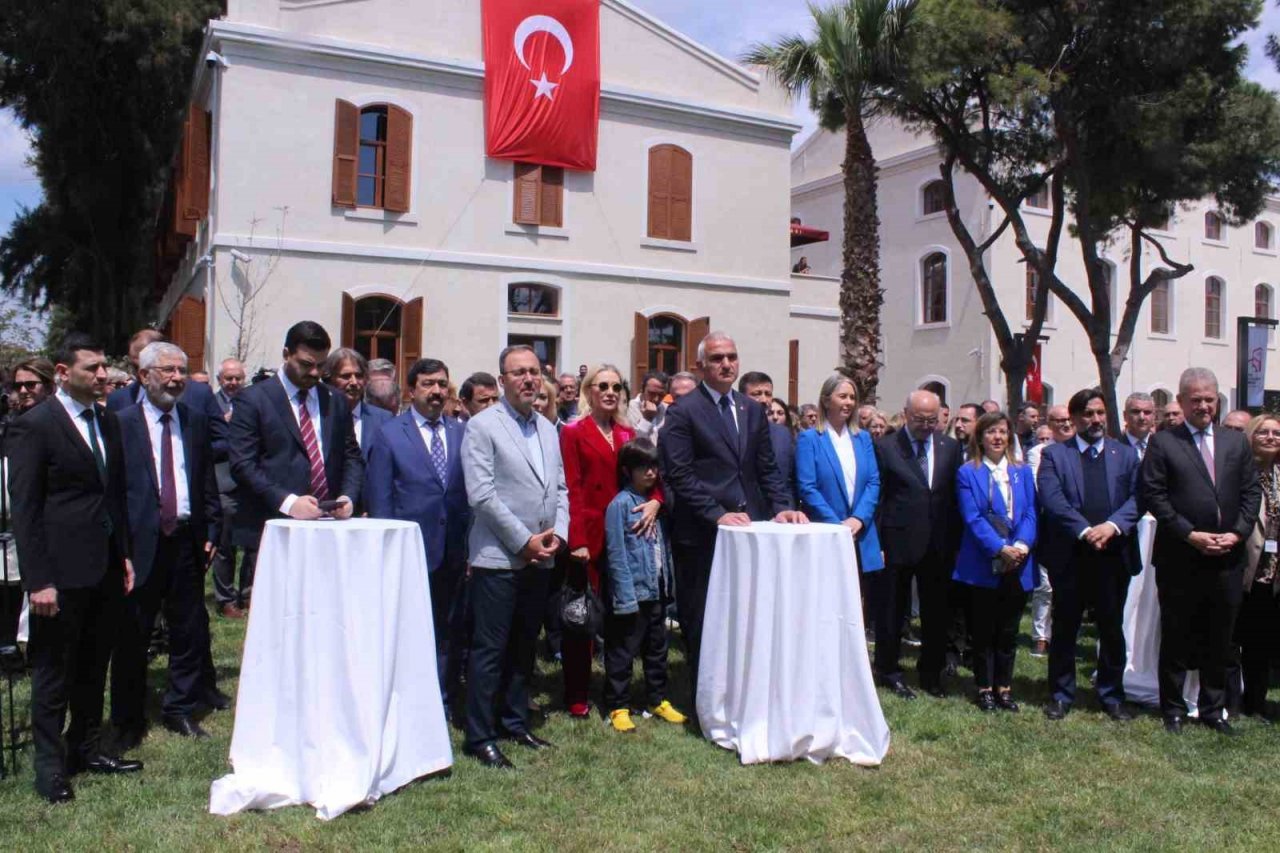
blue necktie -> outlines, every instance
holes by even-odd
[[[431,431],[430,457],[434,467],[442,483],[447,482],[447,456],[439,431],[442,427],[442,422],[438,419],[433,421],[426,421],[426,425]]]
[[[926,445],[926,441],[922,440],[917,440],[917,461],[923,475],[928,483],[929,467]]]
[[[725,394],[720,398],[719,405],[723,419],[725,420],[731,436],[736,440],[738,436],[738,431],[737,426],[732,409],[732,401],[729,394]]]

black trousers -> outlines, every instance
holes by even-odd
[[[898,645],[900,641],[900,624],[895,621],[896,578],[893,568],[887,567],[873,572],[863,572],[860,576],[860,583],[865,606],[864,610],[873,627],[875,646],[873,665],[876,677],[883,682],[887,677],[901,677],[901,668],[898,662]]]
[[[96,587],[58,590],[58,614],[48,617],[31,614],[28,652],[33,667],[31,685],[32,719],[36,787],[43,791],[54,775],[66,775],[68,758],[88,757],[100,751],[104,691],[113,636],[119,617],[123,592],[123,575],[113,555],[103,579]]]
[[[429,574],[429,589],[431,598],[438,680],[445,709],[450,709],[461,685],[461,669],[457,660],[462,645],[466,642],[465,625],[460,611],[465,605],[465,585],[466,565],[460,561],[447,559]]]
[[[158,613],[163,612],[169,629],[168,679],[161,705],[162,714],[169,716],[188,716],[195,712],[212,686],[209,617],[203,601],[203,558],[189,532],[184,529],[172,537],[160,536],[150,576],[125,599],[111,667],[111,721],[118,730],[137,731],[145,727],[147,686],[147,645]]]
[[[707,544],[673,543],[673,558],[676,581],[676,596],[680,627],[684,643],[691,687],[690,696],[691,716],[696,717],[696,701],[699,663],[703,621],[711,567],[714,555],[714,542]]]
[[[1204,560],[1192,564],[1156,565],[1157,590],[1161,611],[1161,637],[1158,671],[1161,713],[1166,717],[1185,716],[1188,712],[1182,693],[1186,671],[1198,664],[1200,679],[1199,712],[1201,720],[1221,720],[1225,703],[1227,670],[1233,659],[1232,640],[1236,616],[1242,600],[1242,568],[1219,567],[1220,561]]]
[[[1051,608],[1053,629],[1049,645],[1048,678],[1053,699],[1070,706],[1075,701],[1077,642],[1084,612],[1093,609],[1099,639],[1096,686],[1099,703],[1104,706],[1121,703],[1125,699],[1123,676],[1127,658],[1127,649],[1123,629],[1124,609],[1131,577],[1118,556],[1089,554],[1078,550],[1070,564],[1061,568],[1049,570],[1053,596]]]
[[[537,638],[545,603],[547,571],[533,565],[519,570],[473,568],[470,585],[473,632],[470,646],[465,729],[467,745],[474,749],[493,743],[501,734],[519,734],[528,731],[529,686],[535,659]]]
[[[892,572],[894,579],[892,633],[883,658],[880,653],[881,641],[877,635],[877,659],[882,665],[876,667],[883,680],[893,680],[902,678],[901,655],[901,627],[911,607],[911,581],[915,579],[919,603],[921,630],[921,647],[917,667],[922,686],[937,683],[944,667],[951,613],[949,597],[951,566],[939,555],[931,553],[917,564],[887,567],[883,571]]]
[[[1264,712],[1272,665],[1280,658],[1280,599],[1269,585],[1254,585],[1252,589],[1244,593],[1236,628],[1236,639],[1240,647],[1241,671],[1244,681],[1242,709],[1246,714],[1260,714]]]
[[[1020,621],[1028,594],[1021,588],[1019,572],[1011,572],[1002,575],[998,586],[994,588],[971,586],[969,590],[973,668],[976,686],[981,690],[1011,687],[1015,660],[1017,635]]]
[[[606,711],[629,707],[631,682],[634,662],[638,654],[642,657],[645,680],[645,707],[655,707],[667,698],[667,666],[668,644],[665,622],[665,602],[660,600],[638,602],[638,612],[629,614],[607,613],[605,621],[605,647],[604,651],[606,675],[603,706]]]
[[[236,557],[237,549],[233,541],[234,518],[237,508],[235,497],[224,493],[220,498],[222,510],[222,525],[221,540],[218,544],[218,552],[212,567],[215,602],[219,608],[227,604],[244,605],[251,595],[257,552],[257,546],[243,548],[239,571],[239,584],[236,583]]]
[[[554,659],[561,655],[563,630],[561,610],[562,599],[560,594],[565,580],[567,563],[569,559],[565,548],[557,552],[554,564],[550,570],[543,624],[545,632],[547,656]]]

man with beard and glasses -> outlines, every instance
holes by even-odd
[[[353,349],[343,347],[332,351],[326,360],[322,375],[324,380],[330,387],[344,395],[351,413],[355,436],[367,465],[373,437],[381,426],[392,418],[392,414],[383,407],[367,404],[364,400],[367,378],[367,362],[363,355]]]

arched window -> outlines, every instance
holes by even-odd
[[[530,283],[515,283],[508,286],[508,311],[512,314],[555,316],[559,314],[558,289],[546,285]]]
[[[1170,282],[1164,280],[1155,285],[1150,294],[1150,330],[1152,334],[1166,335],[1170,333],[1171,319]]]
[[[923,324],[946,323],[948,318],[947,289],[947,256],[941,252],[934,252],[923,259],[921,263],[921,300]]]
[[[1220,214],[1214,211],[1207,211],[1204,216],[1204,239],[1215,241],[1222,241],[1224,221]]]
[[[1221,339],[1223,335],[1222,320],[1224,285],[1223,280],[1215,276],[1211,276],[1205,280],[1204,301],[1204,334],[1206,338],[1215,339]]]
[[[1171,401],[1171,395],[1166,389],[1158,388],[1151,391],[1151,395],[1156,409],[1156,416],[1157,422],[1161,417],[1162,411]]]
[[[343,293],[341,338],[342,346],[353,348],[367,359],[387,359],[397,365],[399,377],[405,377],[412,363],[422,357],[422,338],[424,301],[421,296],[405,302],[387,295],[372,295],[356,298]]]
[[[1273,319],[1273,290],[1271,286],[1265,283],[1256,285],[1254,290],[1255,302],[1254,316],[1270,319]]]
[[[943,405],[947,405],[947,389],[946,385],[939,381],[930,381],[920,385],[920,390],[929,391],[937,395]]]
[[[945,210],[945,185],[943,179],[936,179],[925,185],[922,190],[922,215],[928,216]]]
[[[1262,221],[1255,222],[1255,248],[1265,250],[1272,250],[1274,247],[1274,231],[1272,227],[1269,223]]]
[[[678,318],[668,314],[661,314],[648,319],[648,370],[660,370],[671,375],[684,369],[685,323]]]
[[[684,149],[669,143],[649,148],[648,165],[648,224],[647,233],[650,238],[683,241],[691,241],[692,155]]]

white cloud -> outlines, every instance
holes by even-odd
[[[19,126],[12,110],[0,110],[0,185],[7,185],[28,180],[35,180],[35,175],[28,162],[31,146],[27,133]]]

